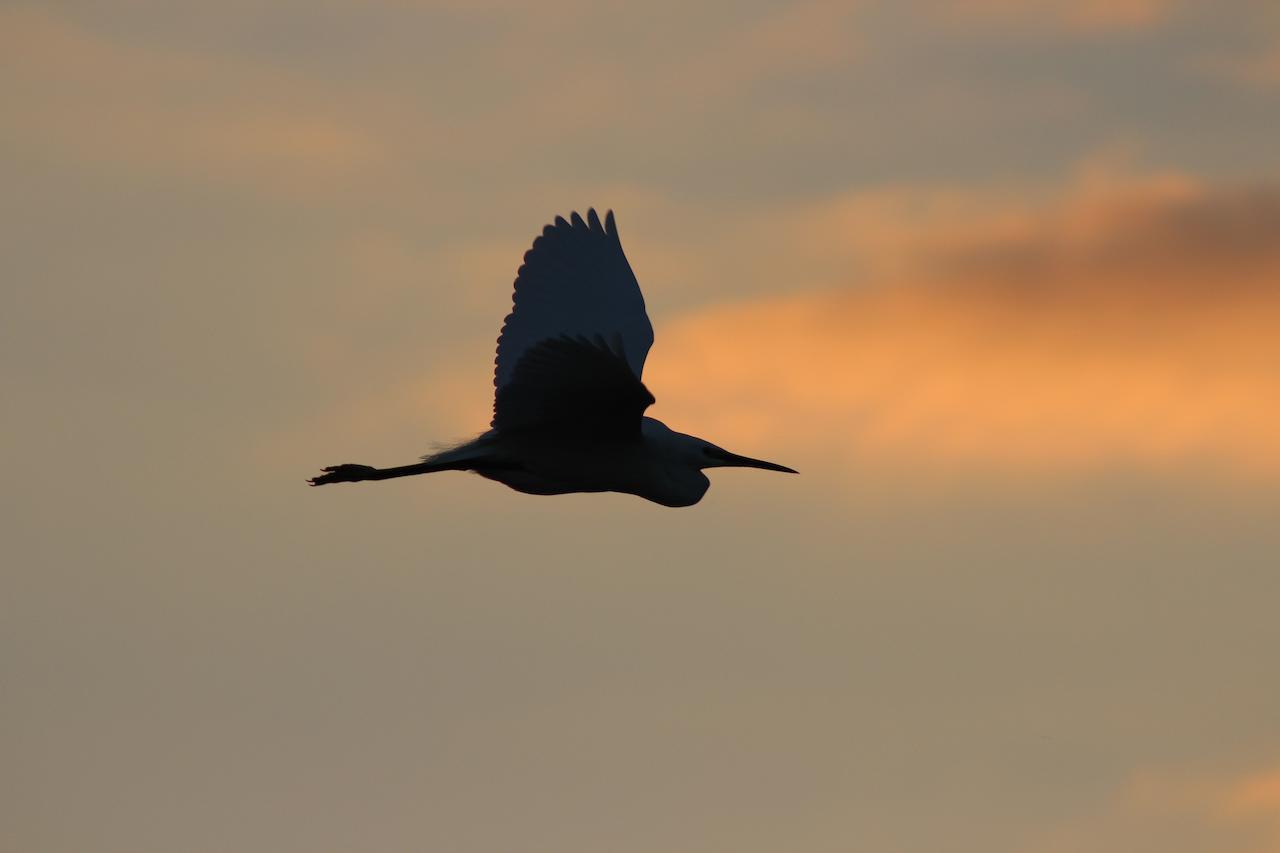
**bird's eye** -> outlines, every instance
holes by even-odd
[[[713,456],[713,449],[709,446],[703,446],[702,451],[703,455],[709,457]]]

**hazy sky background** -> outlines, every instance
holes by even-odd
[[[295,851],[867,853],[1262,853],[1280,851],[1280,166],[1280,8],[1271,2],[666,2],[155,2],[0,4],[0,357],[4,450],[0,632],[0,848],[28,853]],[[461,473],[310,491],[303,480],[329,463],[400,464],[488,423],[494,343],[520,257],[545,221],[590,206],[613,209],[658,332],[646,378],[669,425],[804,472],[717,471],[703,504],[675,512],[619,495],[531,498]]]

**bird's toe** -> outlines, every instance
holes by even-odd
[[[323,467],[321,475],[307,481],[313,486],[342,482],[355,482],[370,479],[370,475],[378,470],[371,466],[349,463],[339,465]]]

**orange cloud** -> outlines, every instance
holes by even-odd
[[[1280,768],[1243,778],[1230,785],[1221,798],[1221,812],[1227,817],[1236,817],[1268,815],[1280,822]]]
[[[870,286],[777,298],[699,312],[662,327],[647,379],[659,396],[660,416],[746,446],[793,444],[863,467],[878,462],[899,469],[969,469],[1044,472],[1130,467],[1157,470],[1209,467],[1273,478],[1280,475],[1280,335],[1280,190],[1205,188],[1185,179],[1163,179],[1107,188],[1089,187],[1040,208],[936,219],[913,236],[885,225],[887,260],[870,264],[893,275]],[[906,246],[916,260],[900,260]]]
[[[1107,853],[1118,851],[1186,849],[1224,851],[1274,851],[1280,848],[1280,771],[1273,768],[1241,775],[1185,771],[1145,770],[1138,772],[1098,812],[1080,817],[1044,832],[1024,848],[1039,853],[1062,853],[1085,850]]]

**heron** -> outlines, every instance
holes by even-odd
[[[419,463],[387,468],[348,463],[329,467],[308,481],[312,486],[387,479],[452,470],[470,471],[524,493],[538,495],[607,492],[628,493],[671,508],[697,504],[711,485],[705,469],[737,466],[797,474],[786,466],[732,453],[704,439],[675,431],[643,412],[656,401],[641,379],[644,362],[655,338],[641,290],[623,250],[612,210],[601,221],[593,207],[585,219],[576,212],[545,226],[523,258],[515,279],[512,311],[506,316],[497,342],[493,415],[489,430],[465,443],[421,458]]]

